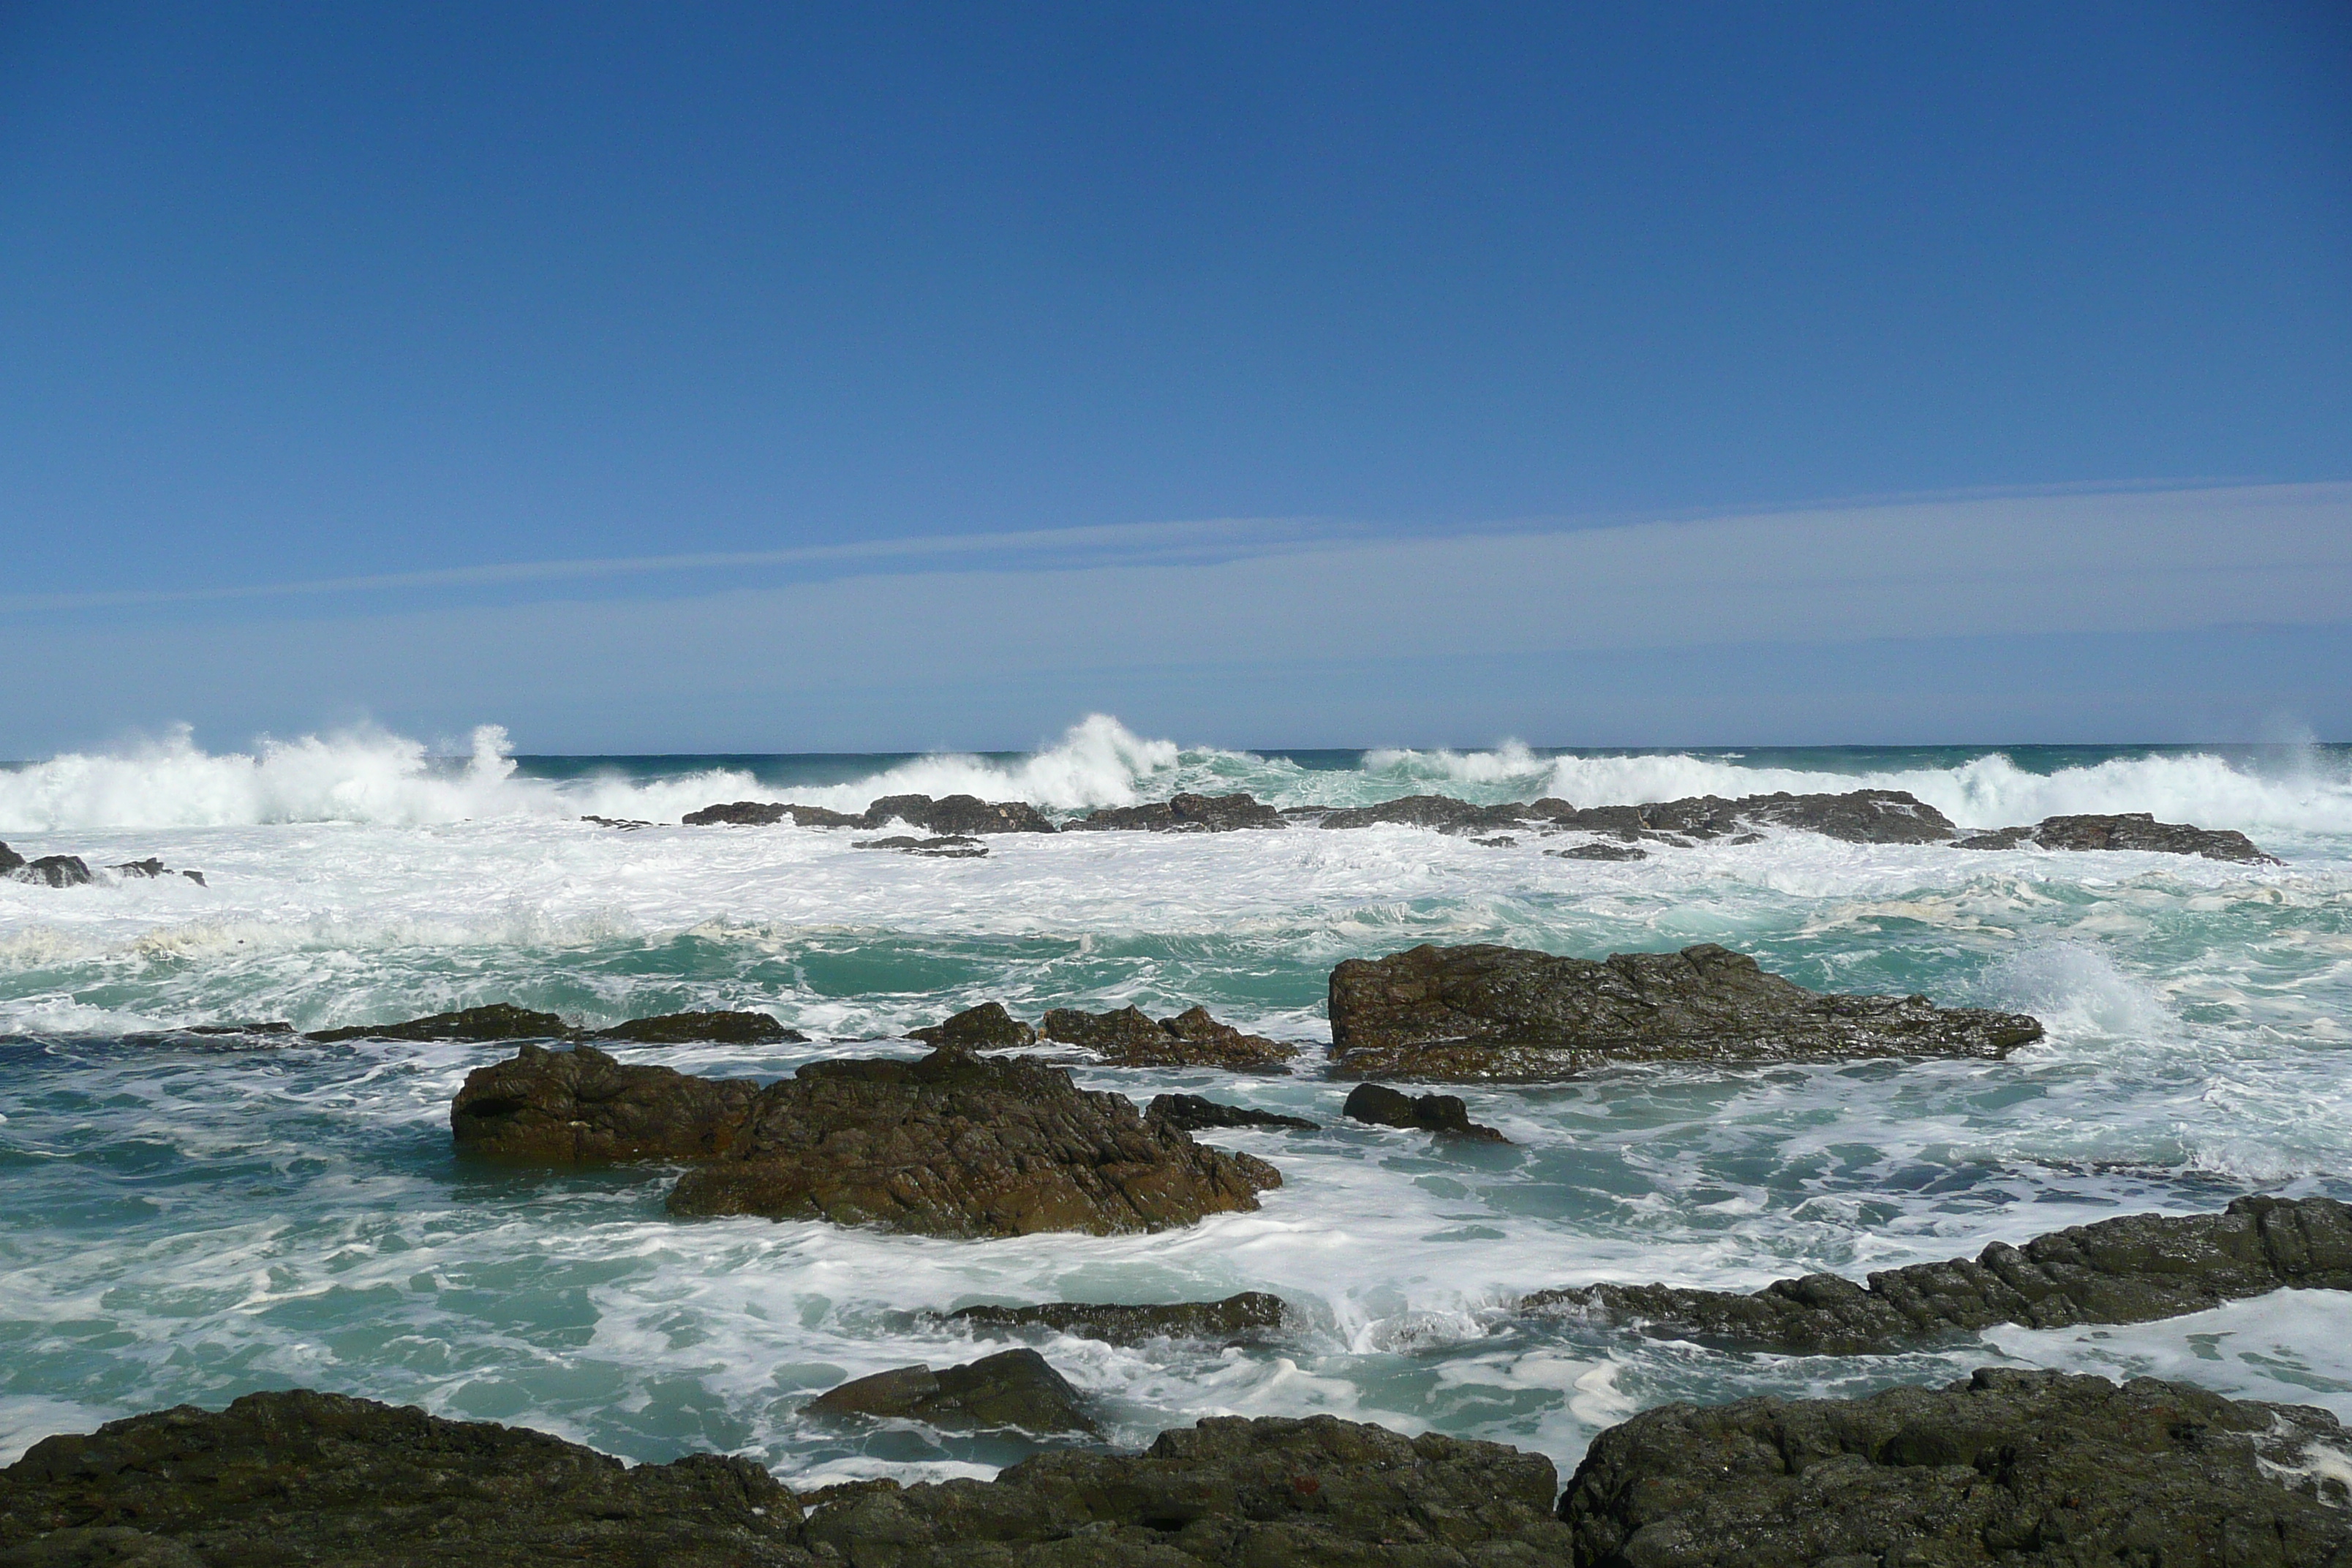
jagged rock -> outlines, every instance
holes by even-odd
[[[989,1001],[952,1016],[939,1024],[908,1031],[908,1037],[936,1046],[949,1046],[967,1049],[1024,1048],[1037,1043],[1037,1031],[1033,1026],[1013,1017],[1001,1003]]]
[[[783,1026],[769,1015],[751,1011],[709,1010],[683,1012],[633,1019],[596,1032],[592,1038],[635,1044],[681,1044],[700,1043],[751,1045],[805,1042],[808,1036]]]
[[[1648,858],[1648,852],[1637,847],[1621,843],[1597,840],[1570,847],[1543,850],[1544,855],[1559,858],[1601,861],[1634,861]]]
[[[310,1033],[306,1037],[324,1044],[367,1037],[408,1041],[498,1041],[514,1039],[569,1039],[581,1032],[556,1014],[538,1012],[507,1004],[493,1004],[392,1024],[346,1026]]]
[[[1280,1184],[1279,1173],[1262,1161],[1202,1146],[1165,1124],[1148,1122],[1123,1095],[1079,1090],[1066,1073],[1031,1058],[981,1058],[944,1046],[919,1061],[869,1058],[812,1063],[758,1095],[745,1128],[722,1158],[688,1172],[667,1200],[672,1213],[825,1219],[948,1237],[1003,1236],[1068,1230],[1109,1234],[1192,1224],[1211,1214],[1256,1208],[1256,1192]]]
[[[782,804],[740,801],[731,803],[717,804],[684,814],[680,820],[684,826],[709,826],[719,825],[761,826],[772,826],[783,820],[789,808]]]
[[[0,842],[0,876],[12,876],[27,864],[26,858],[12,849],[4,842]]]
[[[638,819],[622,819],[593,815],[583,815],[578,819],[584,823],[618,830],[632,831],[651,826],[651,822]]]
[[[1282,813],[1243,792],[1213,796],[1181,792],[1166,802],[1099,809],[1065,826],[1067,830],[1223,831],[1284,828],[1287,826]]]
[[[453,1137],[461,1150],[514,1159],[562,1163],[636,1160],[698,1160],[720,1155],[737,1140],[761,1087],[751,1079],[710,1079],[653,1065],[625,1065],[590,1046],[559,1052],[527,1044],[516,1058],[472,1071],[453,1100],[450,1114]]]
[[[977,1331],[1037,1329],[1121,1345],[1133,1345],[1160,1339],[1197,1341],[1231,1345],[1260,1342],[1285,1329],[1289,1310],[1280,1298],[1263,1291],[1244,1291],[1217,1301],[1147,1305],[1055,1303],[1029,1306],[973,1305],[945,1315],[947,1321],[967,1325]]]
[[[940,1428],[1019,1429],[1034,1434],[1095,1433],[1099,1429],[1085,1410],[1079,1393],[1035,1351],[1024,1348],[1003,1352],[935,1373],[924,1363],[895,1369],[844,1384],[811,1401],[809,1411],[827,1415],[912,1418]]]
[[[51,855],[40,857],[20,864],[7,874],[20,881],[43,884],[52,888],[62,888],[89,884],[93,879],[89,867],[79,856]]]
[[[290,1036],[295,1033],[294,1025],[284,1020],[245,1024],[192,1026],[177,1032],[200,1037]]]
[[[1431,1094],[1412,1098],[1381,1085],[1366,1083],[1352,1090],[1343,1107],[1343,1113],[1350,1119],[1373,1124],[1425,1130],[1444,1135],[1507,1144],[1510,1141],[1496,1130],[1469,1121],[1465,1102],[1458,1096]]]
[[[1314,1131],[1318,1125],[1307,1119],[1230,1105],[1192,1094],[1168,1093],[1156,1096],[1147,1107],[1147,1117],[1162,1121],[1188,1133],[1212,1128],[1258,1127]]]
[[[1958,839],[1958,848],[2005,850],[2028,842],[2047,849],[2076,851],[2151,851],[2252,864],[2283,864],[2260,849],[2242,833],[2232,830],[2209,830],[2188,825],[2159,823],[2148,813],[2053,816],[2032,827],[2011,827]]]
[[[165,874],[168,869],[159,858],[150,858],[142,860],[115,865],[109,868],[121,876],[149,879],[158,878]]]
[[[1056,829],[1036,808],[1024,802],[989,803],[967,794],[953,795],[935,800],[925,795],[913,794],[884,797],[870,804],[859,826],[872,828],[896,819],[935,835],[969,837],[978,835],[1023,832],[1051,833]]]
[[[1221,1024],[1198,1005],[1171,1019],[1153,1021],[1134,1005],[1097,1015],[1069,1008],[1048,1010],[1039,1026],[1045,1039],[1079,1046],[1097,1054],[1106,1065],[1123,1067],[1210,1067],[1234,1071],[1288,1072],[1287,1060],[1298,1054],[1298,1048]]]
[[[850,847],[856,849],[885,849],[933,858],[985,858],[989,851],[976,838],[963,836],[951,836],[919,838],[908,835],[882,838],[855,841]]]
[[[1753,842],[1755,826],[1791,828],[1856,843],[1939,843],[1948,840],[1957,830],[1940,812],[1905,791],[1865,789],[1840,794],[1795,795],[1784,792],[1732,798],[1711,796],[1687,797],[1668,802],[1575,809],[1564,802],[1540,801],[1528,812],[1564,828],[1578,828],[1628,837],[1664,837],[1696,842],[1725,838]]]
[[[1989,1368],[1939,1390],[1908,1387],[1846,1400],[1748,1399],[1710,1408],[1676,1404],[1650,1410],[1597,1436],[1558,1506],[1575,1540],[1574,1563],[1659,1568],[2009,1564],[2021,1568],[2080,1568],[2087,1564],[2263,1564],[2316,1568],[2343,1562],[2352,1533],[2341,1474],[2351,1436],[2324,1410],[2231,1400],[2189,1385],[2140,1378],[2118,1386],[2095,1375]]]
[[[1483,807],[1449,796],[1423,795],[1403,797],[1367,806],[1330,811],[1322,816],[1319,826],[1327,829],[1350,829],[1393,824],[1433,827],[1448,833],[1481,833],[1515,827],[1528,817],[1528,807],[1516,804]]]
[[[2036,1328],[2145,1321],[2197,1311],[2284,1288],[2352,1289],[2352,1207],[2323,1196],[2296,1200],[2253,1195],[2234,1200],[2221,1215],[2123,1216],[2046,1234],[2020,1247],[1993,1243],[1978,1257],[1872,1273],[1864,1287],[1829,1273],[1778,1281],[1752,1294],[1608,1284],[1537,1292],[1521,1302],[1530,1311],[1576,1314],[1642,1326],[1654,1333],[1787,1352],[1843,1354],[1874,1352],[2011,1323]]]
[[[465,1568],[537,1568],[552,1562],[604,1568],[813,1568],[800,1540],[802,1508],[755,1460],[707,1455],[632,1468],[599,1453],[533,1430],[436,1418],[413,1408],[300,1390],[246,1394],[217,1414],[186,1406],[107,1424],[95,1434],[46,1437],[0,1475],[0,1562],[19,1568],[283,1568],[331,1563],[340,1568],[412,1568],[429,1563]]]
[[[1910,1055],[1995,1058],[2042,1036],[2040,1023],[2023,1016],[1938,1007],[1921,998],[1814,994],[1759,969],[1753,959],[1709,943],[1670,953],[1618,954],[1598,963],[1488,944],[1456,947],[1423,946],[1379,960],[1349,960],[1334,968],[1329,987],[1333,1072],[1345,1077],[1530,1081],[1556,1078],[1612,1061],[1777,1062]]]

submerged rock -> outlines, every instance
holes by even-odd
[[[952,1016],[939,1024],[908,1031],[908,1037],[936,1046],[949,1046],[967,1049],[1024,1048],[1037,1043],[1037,1031],[1033,1026],[1013,1017],[1001,1003],[989,1001]]]
[[[80,857],[62,855],[43,856],[27,861],[12,855],[18,864],[5,873],[16,880],[60,888],[86,885],[94,880],[89,868]]]
[[[1378,1125],[1416,1129],[1477,1141],[1506,1143],[1511,1141],[1496,1130],[1469,1121],[1465,1102],[1458,1096],[1429,1094],[1412,1098],[1381,1085],[1365,1083],[1351,1091],[1343,1107],[1343,1114],[1353,1120]]]
[[[1678,1061],[1744,1064],[1913,1055],[1995,1058],[2042,1036],[2042,1026],[2028,1016],[1935,1006],[1924,998],[1815,994],[1760,970],[1753,959],[1708,943],[1669,953],[1618,954],[1598,963],[1489,944],[1456,947],[1423,946],[1379,960],[1349,960],[1334,968],[1329,985],[1332,1071],[1343,1077],[1532,1081],[1560,1077],[1614,1061]]]
[[[515,1058],[473,1070],[453,1100],[450,1114],[453,1137],[460,1150],[516,1159],[562,1163],[640,1160],[712,1159],[726,1151],[740,1133],[761,1087],[751,1079],[710,1079],[653,1065],[625,1065],[590,1046],[558,1052],[526,1044]]]
[[[1287,1062],[1298,1054],[1298,1047],[1248,1034],[1215,1020],[1198,1005],[1174,1017],[1155,1022],[1132,1005],[1112,1012],[1095,1014],[1069,1008],[1048,1010],[1039,1027],[1045,1039],[1078,1046],[1097,1053],[1107,1065],[1124,1067],[1210,1067],[1232,1071],[1289,1072]]]
[[[499,1041],[515,1039],[563,1039],[576,1037],[581,1032],[557,1015],[522,1008],[509,1004],[492,1004],[392,1024],[347,1026],[311,1032],[306,1037],[325,1044],[368,1037],[406,1041]]]
[[[913,794],[879,798],[869,805],[860,825],[874,828],[896,819],[936,835],[962,836],[1010,833],[1055,833],[1055,826],[1034,806],[1024,802],[986,802],[964,793],[935,799],[926,795]]]
[[[774,1218],[820,1218],[948,1237],[1007,1236],[1068,1230],[1107,1234],[1190,1225],[1211,1214],[1256,1208],[1256,1192],[1280,1184],[1280,1173],[1262,1161],[1198,1145],[1180,1131],[1145,1120],[1126,1096],[1078,1089],[1067,1073],[1029,1058],[982,1058],[942,1047],[918,1062],[873,1058],[818,1062],[759,1093],[744,1129],[722,1158],[688,1173],[667,1200],[672,1213],[692,1215],[754,1214]]]
[[[634,831],[654,826],[648,821],[638,819],[623,819],[593,815],[583,815],[578,820],[585,823],[608,828],[625,831]]]
[[[2332,1199],[2256,1196],[2235,1199],[2222,1214],[2179,1217],[2132,1215],[2045,1234],[2019,1247],[1994,1242],[1974,1260],[1960,1259],[1872,1273],[1865,1287],[1830,1273],[1779,1281],[1751,1294],[1607,1284],[1538,1292],[1523,1299],[1528,1310],[1572,1313],[1644,1327],[1656,1333],[1785,1352],[1842,1354],[1876,1352],[2011,1323],[2035,1328],[2145,1321],[2194,1312],[2284,1288],[2352,1289],[2352,1208]]]
[[[763,1013],[735,1010],[687,1011],[632,1019],[596,1032],[591,1038],[637,1044],[771,1044],[805,1042],[809,1037]]]
[[[1601,840],[1596,840],[1570,847],[1547,849],[1542,852],[1550,857],[1570,859],[1618,862],[1641,860],[1648,858],[1648,851],[1633,845]]]
[[[2150,813],[2052,816],[2032,827],[2011,827],[1958,839],[1957,847],[1973,849],[2006,849],[2028,843],[2048,849],[2076,851],[2146,851],[2175,854],[2251,864],[2283,864],[2260,849],[2242,833],[2232,830],[2209,830],[2188,825],[2158,823]]]
[[[1065,830],[1223,831],[1286,828],[1283,813],[1243,792],[1213,796],[1182,792],[1166,802],[1099,809],[1066,825]]]
[[[1085,1410],[1078,1392],[1035,1351],[1024,1348],[1004,1352],[934,1373],[926,1363],[897,1368],[844,1384],[813,1400],[807,1409],[822,1415],[914,1418],[941,1428],[1018,1429],[1038,1435],[1094,1434],[1099,1429]]]
[[[1748,1568],[1900,1563],[2070,1568],[2091,1563],[2331,1565],[2352,1542],[2341,1474],[2352,1436],[2320,1409],[2234,1401],[2187,1384],[2140,1378],[2119,1386],[2097,1376],[1990,1368],[1942,1389],[1898,1388],[1857,1400],[1748,1399],[1709,1408],[1678,1404],[1649,1410],[1598,1436],[1559,1501],[1559,1515],[1574,1533],[1575,1563],[1664,1568],[1734,1563]]]
[[[976,838],[963,835],[919,838],[908,835],[883,838],[855,841],[850,847],[856,849],[884,849],[932,858],[985,858],[989,852]]]
[[[1307,1119],[1231,1105],[1192,1094],[1168,1093],[1156,1096],[1148,1106],[1146,1115],[1189,1132],[1213,1128],[1259,1127],[1311,1131],[1318,1130],[1318,1124]]]
[[[1282,1299],[1264,1291],[1244,1291],[1217,1301],[1147,1305],[1053,1303],[1030,1306],[974,1305],[945,1315],[947,1321],[968,1325],[977,1331],[1037,1329],[1121,1345],[1139,1344],[1160,1339],[1198,1341],[1229,1345],[1256,1343],[1284,1330],[1289,1311]]]

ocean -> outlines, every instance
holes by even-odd
[[[1653,1404],[1769,1393],[1857,1393],[2004,1363],[2184,1377],[2228,1394],[2352,1410],[2352,1297],[2295,1291],[2139,1328],[2026,1331],[1899,1355],[1811,1359],[1721,1351],[1515,1312],[1524,1290],[1612,1279],[1731,1288],[1943,1258],[2122,1212],[2206,1213],[2247,1192],[2352,1197],[2352,752],[2333,746],[1245,752],[1144,738],[1097,716],[1037,753],[988,756],[525,757],[485,729],[462,758],[373,732],[213,755],[187,742],[0,769],[0,837],[20,852],[200,868],[207,880],[112,879],[73,889],[0,884],[0,1461],[49,1433],[256,1389],[312,1386],[538,1427],[640,1461],[711,1448],[754,1455],[789,1482],[991,1474],[1034,1445],[904,1426],[860,1434],[805,1418],[806,1399],[848,1376],[992,1350],[921,1315],[982,1301],[1173,1301],[1271,1289],[1302,1314],[1297,1333],[1260,1349],[1042,1343],[1123,1445],[1210,1414],[1330,1414],[1518,1444],[1571,1468],[1594,1432]],[[507,1001],[597,1025],[689,1007],[761,1008],[816,1039],[782,1048],[617,1047],[623,1058],[764,1079],[824,1055],[917,1053],[902,1031],[991,998],[1030,1018],[1055,1005],[1210,1011],[1255,1033],[1321,1043],[1329,968],[1424,942],[1498,942],[1587,957],[1719,942],[1806,985],[2032,1012],[2049,1036],[2007,1060],[1759,1068],[1624,1067],[1555,1085],[1462,1091],[1507,1148],[1346,1123],[1339,1081],[1080,1067],[1082,1083],[1138,1097],[1177,1089],[1313,1118],[1321,1131],[1202,1133],[1285,1173],[1261,1210],[1154,1236],[945,1242],[808,1223],[667,1218],[667,1168],[525,1173],[457,1159],[446,1105],[467,1073],[511,1047],[189,1037],[187,1026],[285,1020],[306,1031]],[[1849,845],[1799,832],[1595,863],[1412,829],[997,837],[982,860],[854,850],[852,832],[677,826],[711,802],[786,799],[856,811],[881,794],[967,792],[1065,814],[1198,791],[1244,790],[1276,805],[1364,804],[1412,793],[1595,805],[1865,785],[1906,789],[1972,828],[2111,810],[2245,832],[2285,864],[2258,867],[2162,855]]]

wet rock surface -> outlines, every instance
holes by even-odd
[[[1147,1108],[1146,1115],[1189,1132],[1215,1128],[1255,1127],[1309,1131],[1318,1130],[1318,1124],[1305,1118],[1235,1106],[1191,1094],[1169,1093],[1155,1096]]]
[[[11,876],[27,864],[26,858],[16,851],[4,842],[0,842],[0,876]]]
[[[94,879],[86,862],[79,857],[68,855],[47,855],[26,860],[17,858],[17,865],[6,873],[14,879],[59,889],[86,885]]]
[[[992,1049],[1021,1048],[1035,1045],[1038,1036],[1035,1027],[1013,1016],[1002,1004],[992,1000],[954,1015],[940,1023],[908,1031],[908,1037],[936,1046],[950,1046],[966,1049]]]
[[[895,836],[882,838],[855,841],[851,848],[864,850],[893,850],[927,858],[985,858],[989,851],[975,837],[953,836],[919,838],[909,836]]]
[[[1366,1083],[1352,1090],[1343,1107],[1343,1115],[1370,1124],[1423,1130],[1444,1135],[1505,1144],[1510,1141],[1497,1130],[1470,1121],[1465,1101],[1458,1096],[1431,1094],[1413,1097],[1381,1085]]]
[[[842,1384],[811,1401],[810,1413],[836,1417],[912,1418],[940,1428],[992,1429],[1013,1428],[1037,1435],[1091,1434],[1098,1430],[1077,1391],[1034,1349],[1014,1349],[935,1372],[926,1363],[897,1368]]]
[[[1937,1006],[1923,998],[1815,994],[1760,970],[1753,959],[1708,943],[1669,953],[1617,954],[1599,963],[1487,944],[1454,947],[1425,945],[1379,960],[1349,960],[1334,968],[1329,985],[1332,1070],[1340,1077],[1534,1081],[1562,1077],[1612,1061],[1681,1061],[1747,1064],[1913,1055],[1997,1058],[2042,1035],[2039,1022],[2022,1016]]]
[[[1567,859],[1620,862],[1643,860],[1649,858],[1649,852],[1636,846],[1602,840],[1596,840],[1569,847],[1546,849],[1542,853],[1550,857]]]
[[[869,804],[862,826],[877,827],[896,819],[935,835],[967,837],[990,834],[1055,832],[1055,826],[1033,806],[1024,802],[989,803],[969,795],[954,795],[936,799],[924,795],[914,794],[884,797]]]
[[[1957,847],[1974,849],[2007,849],[2029,843],[2048,849],[2076,851],[2142,851],[2166,853],[2252,864],[2283,864],[2260,849],[2243,833],[2157,822],[2150,813],[2052,816],[2032,826],[2010,827],[1958,839]]]
[[[1429,827],[1450,833],[1484,833],[1516,827],[1528,818],[1529,807],[1515,804],[1482,807],[1451,796],[1423,795],[1400,798],[1367,806],[1335,810],[1323,815],[1318,826],[1326,829],[1353,829],[1386,825],[1402,825]]]
[[[1137,830],[1189,832],[1277,829],[1288,826],[1281,812],[1243,792],[1213,796],[1182,792],[1166,802],[1099,809],[1066,825],[1064,830]]]
[[[472,1071],[451,1103],[451,1134],[460,1150],[512,1159],[558,1163],[714,1158],[728,1149],[742,1127],[761,1087],[751,1079],[711,1079],[654,1065],[625,1065],[590,1046],[558,1052],[526,1044],[516,1058]]]
[[[1257,1343],[1284,1331],[1289,1310],[1280,1298],[1263,1291],[1245,1291],[1217,1301],[1145,1305],[1055,1303],[1028,1306],[976,1305],[946,1314],[945,1321],[965,1324],[979,1332],[1037,1329],[1121,1345],[1139,1344],[1160,1339],[1196,1341],[1227,1345]]]
[[[1286,1072],[1299,1047],[1248,1034],[1217,1021],[1199,1005],[1168,1020],[1152,1020],[1133,1005],[1097,1015],[1069,1008],[1048,1010],[1038,1026],[1042,1038],[1081,1047],[1097,1054],[1106,1065],[1124,1067],[1210,1067],[1234,1071]]]
[[[1575,1313],[1647,1328],[1654,1333],[1782,1352],[1850,1354],[1886,1351],[2010,1324],[2038,1328],[2146,1321],[2198,1311],[2284,1288],[2352,1289],[2352,1207],[2330,1199],[2237,1198],[2219,1215],[2125,1215],[2042,1236],[2019,1247],[1995,1242],[1973,1260],[1960,1259],[1872,1273],[1864,1286],[1829,1273],[1780,1281],[1751,1294],[1607,1284],[1534,1293],[1521,1301],[1528,1310]]]
[[[1191,1225],[1211,1214],[1256,1208],[1256,1192],[1280,1184],[1280,1174],[1262,1161],[1201,1146],[1173,1128],[1146,1121],[1126,1096],[1078,1089],[1066,1072],[1030,1058],[985,1058],[942,1047],[920,1061],[869,1058],[817,1062],[758,1094],[743,1130],[722,1157],[688,1173],[668,1199],[671,1212],[684,1215],[760,1215],[773,1218],[820,1218],[952,1237],[1024,1235],[1045,1231],[1130,1232]]]
[[[652,823],[646,820],[615,818],[594,815],[582,815],[579,819],[583,823],[622,831],[633,831],[653,826]]]
[[[1751,1399],[1707,1408],[1678,1404],[1651,1410],[1600,1435],[1571,1479],[1558,1511],[1573,1533],[1576,1563],[1669,1568],[1701,1565],[1908,1564],[2333,1564],[2352,1541],[2352,1510],[2318,1497],[2313,1457],[2337,1469],[2352,1439],[2326,1412],[2231,1400],[2181,1384],[1991,1368],[1942,1389],[1900,1388],[1855,1400]]]
[[[408,1041],[488,1041],[571,1038],[581,1033],[558,1015],[527,1009],[509,1004],[493,1004],[389,1024],[346,1026],[308,1033],[307,1038],[322,1044],[364,1038]]]
[[[808,1036],[782,1025],[767,1014],[747,1011],[710,1010],[685,1012],[636,1018],[596,1032],[590,1037],[621,1043],[653,1044],[684,1044],[701,1043],[753,1045],[805,1042]]]
[[[772,826],[783,820],[790,808],[782,803],[740,801],[714,805],[684,814],[680,820],[684,826]]]

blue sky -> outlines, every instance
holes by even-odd
[[[1182,739],[1262,744],[2223,739],[2352,729],[2352,14],[2340,5],[1417,6],[74,6],[18,4],[0,17],[0,658],[39,676],[0,694],[0,755],[102,743],[184,720],[215,743],[369,720],[433,736],[494,721],[539,751],[1024,745],[1095,707]]]

